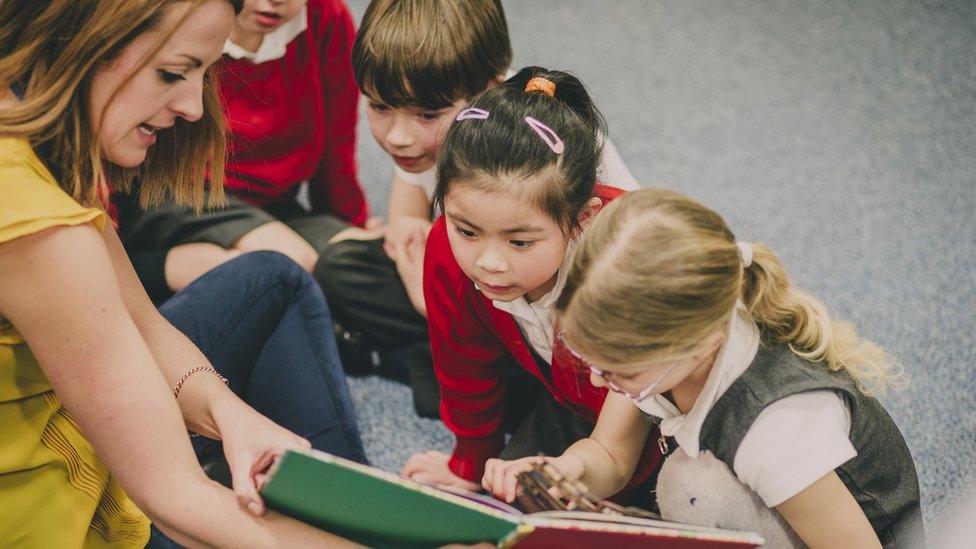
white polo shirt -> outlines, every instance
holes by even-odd
[[[759,495],[767,506],[773,507],[795,495],[858,454],[849,438],[851,426],[851,412],[842,396],[831,390],[816,390],[788,396],[773,403],[759,414],[741,442],[733,461],[733,473]],[[685,415],[663,395],[654,395],[644,400],[639,406],[644,412],[661,419],[660,429],[663,435],[674,437],[683,452],[694,459],[700,456],[700,431],[709,411],[734,381],[750,366],[757,352],[760,338],[756,324],[740,301],[732,315],[727,339],[717,356],[704,388],[690,411]]]

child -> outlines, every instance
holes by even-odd
[[[601,151],[599,130],[603,121],[580,81],[563,72],[530,67],[480,95],[457,116],[440,151],[434,203],[445,214],[433,226],[427,243],[424,282],[434,363],[442,394],[441,415],[458,440],[452,456],[431,451],[410,457],[401,474],[423,481],[476,490],[487,458],[535,455],[538,451],[570,444],[573,433],[588,433],[607,393],[587,385],[584,377],[560,366],[568,357],[554,345],[551,310],[564,285],[569,263],[584,225],[604,204],[622,193],[619,189],[595,184]],[[531,410],[506,447],[504,438],[506,405]],[[662,455],[650,444],[641,466],[626,489],[647,480]],[[498,363],[507,359],[535,379],[517,380],[505,374]],[[535,401],[518,399],[524,385],[541,383],[545,390]]]
[[[100,206],[110,182],[123,188],[137,174],[150,194],[168,189],[183,202],[201,201],[207,167],[214,167],[215,183],[222,183],[223,120],[209,67],[216,61],[242,3],[237,0],[5,0],[0,3],[0,367],[0,502],[0,536],[5,547],[144,547],[150,539],[149,521],[182,544],[213,546],[322,546],[343,541],[275,513],[266,513],[256,489],[268,464],[288,448],[308,448],[308,442],[263,417],[229,391],[205,356],[156,312],[137,282],[116,235]],[[233,474],[234,492],[206,479],[192,453],[187,428],[222,442]],[[270,301],[301,306],[311,314],[325,311],[295,273],[308,277],[291,264],[291,275],[275,284],[292,288],[264,292]],[[197,327],[224,353],[247,352],[234,344],[224,348],[227,324],[196,321]],[[301,311],[267,301],[243,311],[257,316],[272,308],[289,315],[281,324],[291,333]],[[254,343],[261,334],[234,335]],[[275,326],[254,330],[269,338]]]
[[[686,197],[670,191],[646,190],[628,194],[605,209],[588,230],[557,306],[565,344],[589,364],[592,384],[612,389],[591,437],[576,443],[552,462],[568,475],[581,478],[595,494],[606,496],[626,482],[651,428],[643,414],[656,418],[664,436],[672,437],[680,450],[667,459],[657,484],[662,516],[683,521],[761,531],[772,545],[801,541],[813,547],[908,546],[921,532],[918,483],[914,465],[902,435],[873,394],[904,383],[902,370],[876,344],[860,339],[850,324],[830,320],[823,304],[791,286],[778,259],[764,244],[737,242],[720,216]],[[531,460],[491,462],[482,481],[488,490],[509,501],[514,496],[516,476]]]
[[[345,241],[327,247],[316,271],[337,320],[351,333],[359,336],[366,348],[414,347],[408,353],[408,364],[415,381],[415,402],[423,415],[436,415],[438,400],[435,387],[426,393],[416,384],[426,379],[432,383],[422,279],[424,245],[431,226],[431,206],[436,176],[435,165],[447,126],[470,98],[510,76],[512,50],[502,3],[497,0],[459,0],[417,1],[373,0],[365,11],[353,49],[352,60],[357,82],[368,101],[367,116],[374,139],[395,163],[385,240]],[[638,188],[635,180],[609,141],[604,146],[604,163],[598,177],[624,189]]]
[[[214,266],[246,251],[273,250],[286,254],[311,272],[325,243],[352,226],[362,226],[368,220],[365,196],[356,176],[355,147],[358,93],[349,62],[355,26],[343,0],[252,0],[245,5],[224,48],[219,73],[219,83],[230,131],[225,183],[230,195],[227,207],[200,213],[174,204],[141,213],[130,203],[121,201],[121,224],[127,248],[150,294],[159,302]],[[295,200],[302,184],[307,181],[311,212],[307,211]]]

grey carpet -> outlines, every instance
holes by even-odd
[[[739,2],[604,0],[505,2],[518,67],[534,64],[573,71],[588,85],[609,122],[611,137],[643,186],[665,186],[688,194],[721,212],[741,239],[767,242],[782,256],[796,283],[825,300],[837,315],[855,321],[865,336],[880,342],[902,361],[913,378],[909,389],[882,399],[908,440],[920,475],[925,517],[931,530],[963,490],[976,484],[976,219],[976,3],[969,1],[862,0],[858,1],[794,0]],[[375,465],[394,471],[414,450],[451,448],[452,438],[440,423],[415,418],[406,388],[378,378],[351,381],[368,452]],[[377,213],[385,212],[392,166],[374,142],[363,119],[359,148],[361,174]],[[360,18],[366,1],[349,2]]]

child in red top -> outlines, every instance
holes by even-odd
[[[237,18],[217,73],[230,131],[225,176],[229,207],[205,211],[199,215],[188,208],[168,206],[144,212],[133,211],[131,204],[121,204],[123,237],[139,274],[152,295],[164,298],[216,265],[242,252],[265,249],[283,252],[311,272],[323,247],[341,231],[353,236],[367,220],[368,210],[364,193],[356,177],[355,138],[359,92],[352,70],[349,54],[356,34],[351,15],[343,0],[251,0]],[[309,212],[295,200],[302,184],[308,182]]]
[[[550,435],[562,429],[573,412],[584,421],[576,430],[590,430],[607,392],[590,385],[582,369],[571,367],[569,355],[553,339],[552,307],[558,297],[582,229],[605,203],[624,191],[595,183],[602,153],[599,135],[602,119],[579,80],[563,72],[531,67],[476,97],[471,105],[458,114],[439,152],[438,179],[433,202],[445,214],[432,226],[425,253],[424,290],[435,370],[441,385],[441,417],[458,438],[452,457],[433,451],[412,456],[401,473],[414,479],[476,490],[487,459],[498,456],[533,455],[547,447],[568,446],[573,440],[557,440]],[[519,389],[497,364],[504,357],[514,361],[546,388],[537,402],[505,402]],[[506,446],[504,436],[507,404],[534,408]],[[628,489],[648,479],[660,459],[659,451],[649,448]]]

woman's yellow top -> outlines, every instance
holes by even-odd
[[[0,547],[144,547],[149,537],[149,522],[145,515],[128,499],[56,396],[33,354],[12,324],[3,318],[0,310]],[[101,210],[83,207],[60,188],[25,139],[0,137],[0,244],[53,227],[94,223],[101,231],[107,219]]]

